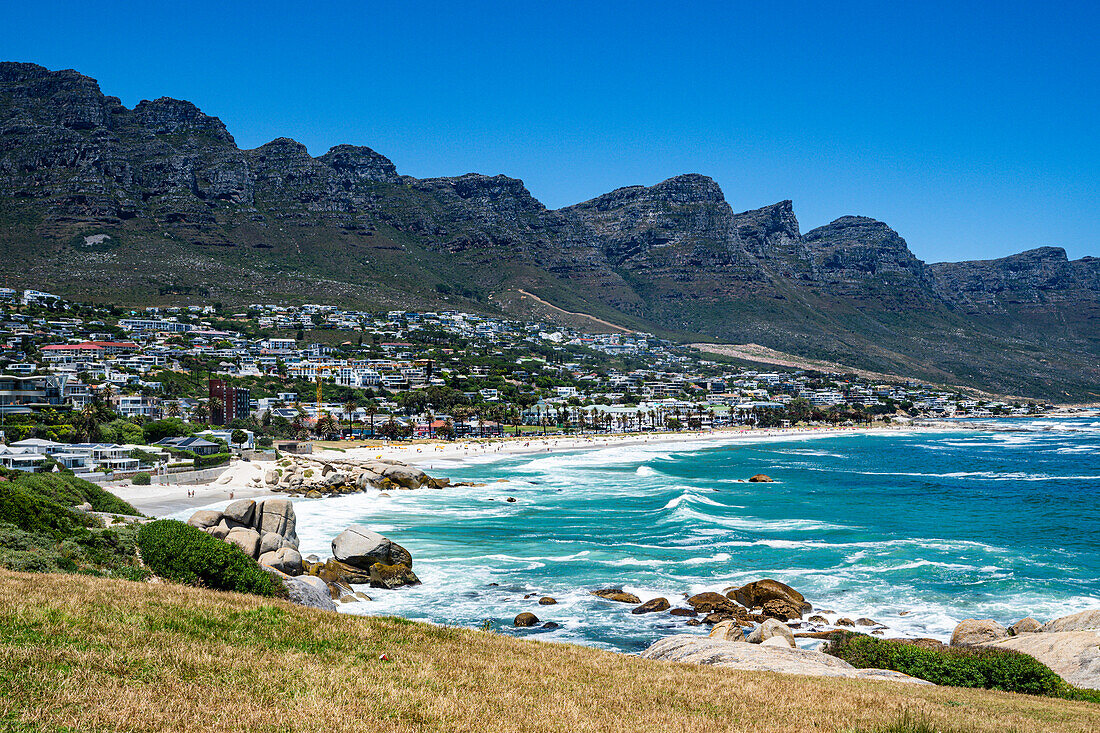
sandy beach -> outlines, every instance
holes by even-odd
[[[795,441],[847,435],[897,434],[923,429],[908,427],[838,428],[737,429],[696,432],[559,436],[527,436],[457,440],[452,442],[421,441],[349,448],[337,450],[325,449],[317,450],[306,458],[340,461],[378,459],[398,460],[444,478],[447,470],[471,463],[485,463],[516,455],[564,452],[636,445],[665,444],[729,444],[759,442]],[[105,488],[150,516],[164,516],[184,510],[241,498],[253,498],[275,495],[271,490],[248,485],[275,465],[275,461],[241,461],[237,460],[212,482],[199,484],[134,486],[128,482],[103,484]]]

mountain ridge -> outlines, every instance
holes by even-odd
[[[419,179],[401,174],[389,158],[365,146],[337,145],[318,157],[290,138],[278,138],[253,149],[239,149],[225,125],[190,102],[163,97],[127,108],[75,70],[52,71],[33,64],[0,62],[0,215],[5,284],[50,287],[68,294],[138,304],[204,297],[247,303],[266,298],[326,300],[372,307],[457,307],[524,312],[524,299],[506,296],[522,289],[565,311],[581,312],[628,327],[732,343],[749,343],[881,371],[906,371],[922,378],[945,377],[1005,392],[1080,398],[1093,394],[1100,374],[1100,259],[1069,260],[1062,249],[1045,247],[994,260],[924,264],[887,223],[848,215],[802,233],[791,200],[736,213],[713,178],[689,172],[649,186],[626,186],[570,206],[548,210],[518,178],[477,174]]]

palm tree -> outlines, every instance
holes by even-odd
[[[209,399],[208,404],[209,415],[213,421],[219,424],[223,424],[225,422],[224,407],[224,403],[219,397],[213,397]]]
[[[370,433],[373,438],[374,435],[374,416],[378,413],[378,408],[374,402],[369,402],[366,407],[365,411],[369,419],[370,427]]]
[[[344,403],[345,420],[349,422],[356,422],[356,414],[359,407],[358,401],[354,398],[350,398]]]
[[[203,403],[199,403],[192,411],[191,416],[193,418],[198,422],[205,425],[209,416],[209,411],[207,406]]]
[[[94,402],[89,402],[79,412],[75,426],[82,442],[94,442],[98,440],[100,432],[100,419],[98,407]]]
[[[177,418],[181,417],[182,411],[178,401],[168,402],[165,408],[165,415],[171,418]]]

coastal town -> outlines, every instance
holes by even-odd
[[[265,450],[278,445],[290,453],[308,449],[309,440],[481,438],[514,435],[629,433],[807,425],[903,424],[921,418],[985,417],[1038,414],[1049,408],[1041,404],[999,401],[915,382],[883,383],[843,374],[799,370],[767,371],[640,332],[588,333],[561,326],[455,311],[370,313],[326,305],[252,305],[227,309],[221,303],[126,310],[69,301],[45,291],[0,289],[0,321],[4,335],[0,363],[1,465],[31,471],[56,466],[94,480],[193,470],[225,463],[234,452]]]

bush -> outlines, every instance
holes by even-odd
[[[141,515],[134,507],[98,486],[92,483],[76,477],[69,473],[31,473],[16,471],[5,474],[10,482],[24,490],[67,507],[77,506],[84,503],[89,503],[94,511],[107,512],[137,516]]]
[[[247,593],[264,596],[275,596],[280,590],[278,582],[237,546],[220,540],[197,528],[175,520],[158,520],[142,526],[137,536],[137,542],[146,565],[157,575],[176,582],[207,587],[212,589]]]
[[[894,670],[943,686],[981,688],[1070,699],[1086,699],[1100,701],[1100,695],[1078,689],[1068,684],[1052,670],[1031,656],[1010,650],[975,647],[952,647],[932,649],[851,632],[836,632],[821,650],[842,659],[859,668],[874,668]]]
[[[223,452],[204,456],[196,456],[194,463],[196,469],[213,467],[221,465],[229,461],[231,457],[230,453]]]
[[[0,523],[0,566],[20,572],[71,572],[131,579],[144,579],[149,574],[138,566],[135,551],[136,528],[130,524],[106,530],[79,527],[60,542],[54,535],[28,532],[10,523]]]
[[[145,486],[151,484],[151,477],[149,473],[145,472],[139,472],[133,476],[132,481],[133,485],[140,485]]]

